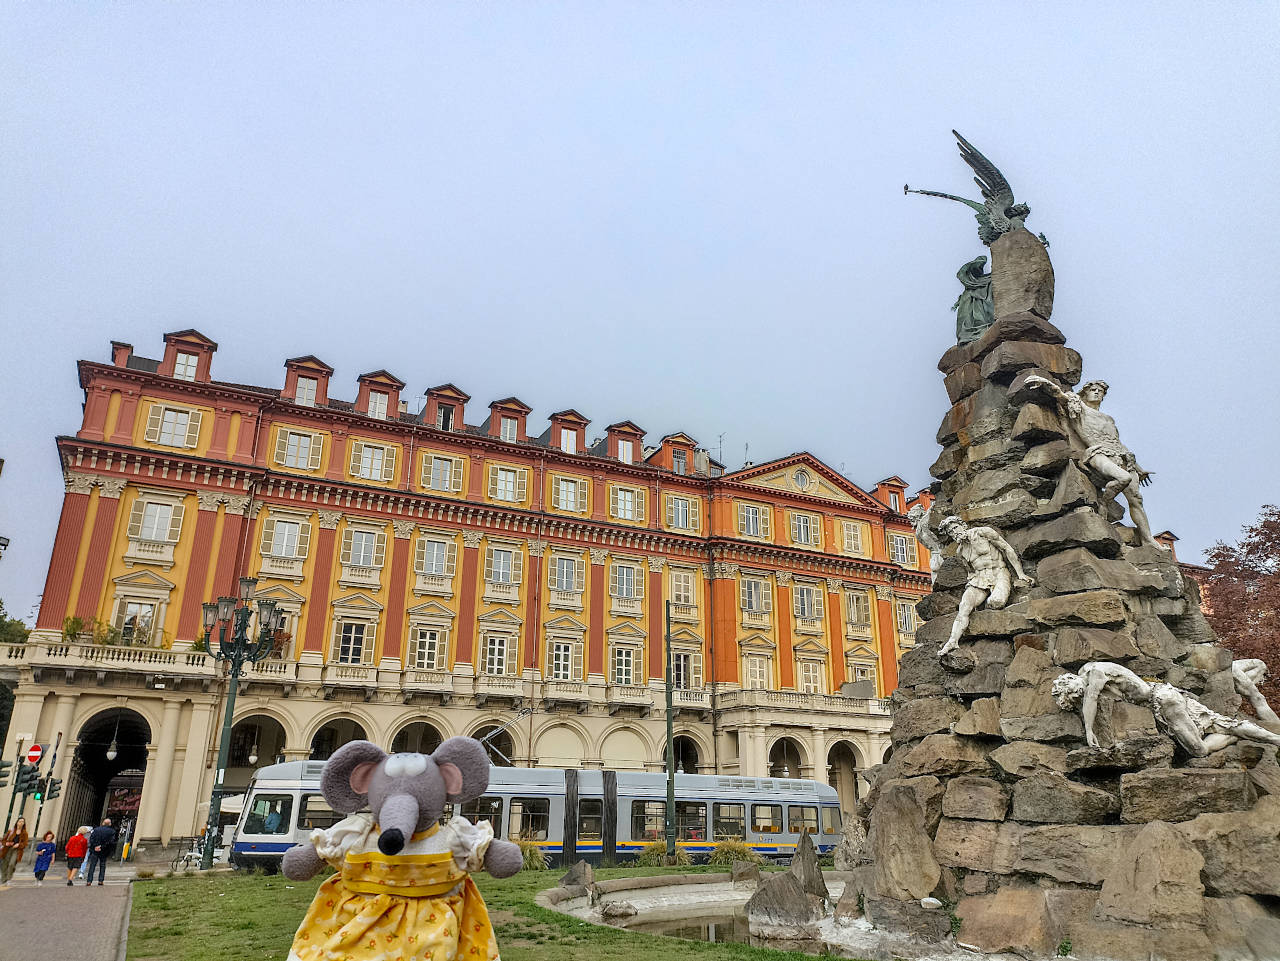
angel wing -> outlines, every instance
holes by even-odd
[[[962,158],[975,172],[975,183],[980,187],[984,200],[995,203],[997,212],[1003,213],[1015,202],[1012,188],[998,168],[959,133],[953,129]]]

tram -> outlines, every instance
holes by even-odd
[[[445,810],[444,820],[458,813],[472,821],[489,820],[497,837],[537,842],[554,864],[567,865],[583,859],[593,863],[624,863],[650,844],[665,840],[666,774],[600,770],[493,767],[486,795]],[[675,778],[675,813],[677,844],[696,860],[707,857],[719,840],[738,838],[767,859],[787,861],[793,854],[802,834],[809,833],[820,854],[833,850],[841,840],[841,811],[835,789],[813,780],[677,774]],[[276,869],[286,849],[307,839],[314,828],[325,828],[344,817],[330,809],[319,789],[323,761],[294,761],[264,767],[255,772],[233,839],[231,860],[236,866]]]

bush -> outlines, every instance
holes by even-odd
[[[515,842],[520,847],[523,857],[523,870],[547,870],[549,866],[549,858],[543,850],[536,842],[529,840],[519,840]]]
[[[742,861],[757,864],[763,864],[765,859],[757,852],[740,839],[735,838],[722,840],[716,844],[708,859],[708,863],[712,865],[729,866],[736,861]]]
[[[665,841],[657,841],[644,846],[634,864],[638,866],[647,867],[670,866],[690,866],[692,862],[687,852],[681,848],[677,846],[674,858],[667,858]]]
[[[135,876],[139,879],[150,879],[155,877],[155,870],[150,868],[138,868],[135,873]]]

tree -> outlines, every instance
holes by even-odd
[[[1264,505],[1255,523],[1244,528],[1241,540],[1235,544],[1217,542],[1207,555],[1211,569],[1205,598],[1209,612],[1206,617],[1224,645],[1239,657],[1259,658],[1268,664],[1269,676],[1261,691],[1273,705],[1280,704],[1280,506]]]
[[[22,621],[9,617],[4,607],[4,603],[0,599],[0,644],[25,643],[30,631]],[[0,682],[0,745],[3,745],[8,729],[13,706],[13,692],[5,685]]]

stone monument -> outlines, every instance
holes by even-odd
[[[878,928],[1029,958],[1137,959],[1280,959],[1280,774],[1274,743],[1280,720],[1257,692],[1260,664],[1234,660],[1201,615],[1197,586],[1182,576],[1170,553],[1154,544],[1137,489],[1148,477],[1099,408],[1106,386],[1094,382],[1078,391],[1083,361],[1051,321],[1055,275],[1045,246],[1022,225],[1029,213],[995,166],[958,134],[963,159],[974,169],[984,203],[919,190],[965,203],[977,211],[980,239],[991,248],[994,323],[981,337],[946,350],[939,364],[951,405],[936,435],[942,451],[932,468],[937,502],[927,516],[945,548],[932,593],[917,606],[925,621],[901,663],[888,760],[867,774],[872,788],[858,810],[867,839],[836,916],[863,915]],[[1123,390],[1121,358],[1111,356],[1108,373]],[[1133,526],[1124,523],[1117,495],[1125,494]],[[950,924],[938,924],[937,900],[948,906]],[[970,549],[977,530],[986,549]],[[1256,718],[1240,715],[1246,698]]]

